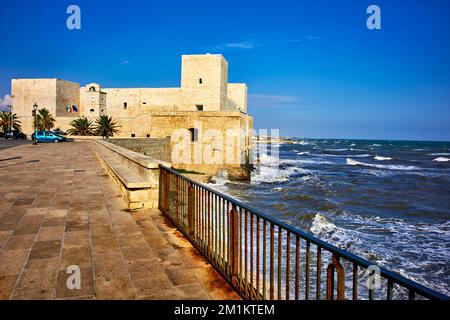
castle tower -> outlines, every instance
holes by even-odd
[[[106,93],[102,91],[100,85],[94,83],[90,83],[85,86],[80,88],[80,95],[82,103],[81,111],[84,116],[91,117],[96,117],[107,114],[107,108]]]
[[[220,111],[226,109],[227,99],[228,71],[228,63],[221,54],[207,54],[205,55],[182,55],[182,62],[181,89],[181,109],[187,111]]]

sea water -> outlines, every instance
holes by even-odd
[[[271,154],[262,154],[252,174],[252,183],[232,182],[223,179],[212,187],[280,220],[398,273],[442,293],[450,294],[450,142],[390,141],[317,139],[294,139],[294,143],[278,145],[279,159]],[[270,146],[260,146],[262,150],[266,148],[270,151]]]

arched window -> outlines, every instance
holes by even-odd
[[[199,84],[202,84],[203,83],[202,78],[199,78]]]
[[[89,89],[90,92],[95,92],[96,90],[95,86],[91,86]]]
[[[191,137],[191,141],[194,142],[198,141],[198,129],[194,128],[191,128],[189,129]]]

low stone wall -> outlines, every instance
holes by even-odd
[[[109,139],[109,142],[122,147],[145,155],[159,160],[167,162],[171,162],[170,143],[170,137],[165,138],[129,138],[123,139],[117,138],[113,139]]]
[[[103,140],[96,140],[96,150],[99,154],[101,159],[109,166],[108,171],[110,175],[112,175],[125,199],[128,203],[130,209],[138,209],[140,205],[135,204],[142,202],[142,208],[158,208],[159,186],[159,165],[162,164],[170,168],[171,164],[121,147]],[[149,182],[149,187],[128,187],[123,181],[123,177],[118,177],[113,165],[104,159],[110,157],[121,165],[126,167],[129,171],[128,175],[135,175],[141,178],[145,181]]]

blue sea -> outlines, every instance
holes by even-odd
[[[375,262],[442,293],[450,295],[450,142],[389,141],[318,139],[293,139],[293,144],[259,145],[260,152],[268,148],[269,154],[261,154],[252,176],[251,183],[235,182],[219,177],[213,188],[232,196],[282,221],[367,259]],[[270,153],[271,147],[278,152],[279,156]]]

